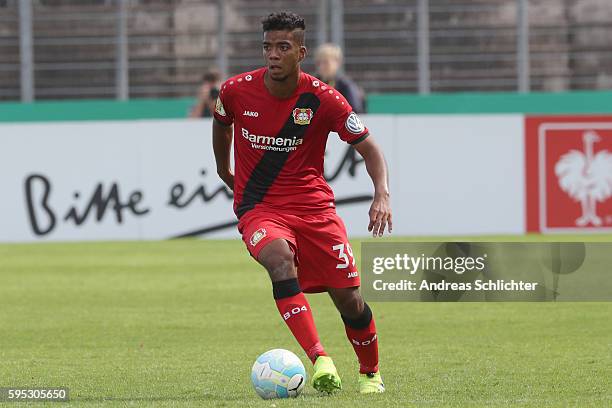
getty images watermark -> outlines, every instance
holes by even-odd
[[[470,242],[384,243],[368,242],[362,244],[362,287],[365,297],[372,301],[587,301],[612,301],[612,277],[609,272],[612,264],[612,243],[504,243]]]

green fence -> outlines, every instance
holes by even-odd
[[[137,99],[126,101],[102,100],[92,100],[41,102],[23,104],[19,103],[0,103],[0,122],[35,122],[87,120],[123,120],[146,119],[162,119],[183,118],[187,117],[191,107],[196,102],[191,98],[184,98],[180,99]]]
[[[420,114],[471,114],[478,113],[489,114],[498,113],[585,114],[612,113],[612,91],[586,91],[584,92],[550,93],[530,93],[526,94],[508,93],[468,93],[436,94],[425,96],[410,94],[372,94],[368,96],[368,113]],[[153,100],[141,99],[127,101],[93,100],[42,102],[28,104],[16,103],[0,103],[0,122],[24,122],[90,120],[120,120],[185,118],[194,102],[190,97],[179,99],[157,99]]]
[[[544,114],[581,114],[612,113],[612,91],[586,91],[582,92],[548,93],[467,93],[435,94],[424,96],[409,94],[373,94],[368,96],[368,112],[373,113],[430,114],[437,114],[452,113],[456,114],[479,113],[515,113]]]

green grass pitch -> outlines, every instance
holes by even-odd
[[[271,348],[288,348],[300,356],[310,371],[310,365],[275,309],[267,274],[249,257],[240,241],[181,240],[158,242],[86,243],[16,245],[0,245],[0,387],[69,386],[72,400],[69,404],[38,403],[34,406],[105,406],[332,407],[408,406],[425,407],[561,407],[612,407],[612,303],[372,303],[380,335],[381,369],[388,391],[383,395],[360,396],[357,391],[357,364],[353,351],[346,339],[340,318],[326,294],[309,296],[323,344],[333,357],[343,378],[344,390],[335,396],[319,396],[309,385],[297,400],[261,401],[250,384],[250,368],[257,355]],[[590,239],[612,241],[609,235]],[[564,237],[568,240],[584,240],[584,237]]]

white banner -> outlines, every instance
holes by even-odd
[[[216,175],[211,139],[211,122],[205,119],[197,120],[44,123],[40,124],[0,124],[0,242],[98,240],[161,239],[183,236],[220,237],[237,237],[231,195]],[[444,235],[506,233],[515,234],[524,233],[524,166],[523,117],[519,115],[489,116],[420,116],[366,115],[362,118],[385,151],[390,170],[395,235]],[[367,236],[368,212],[373,189],[362,159],[355,151],[332,134],[327,147],[325,172],[335,193],[339,211],[351,236]]]

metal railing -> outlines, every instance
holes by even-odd
[[[290,9],[304,16],[307,22],[307,43],[310,48],[327,41],[338,43],[345,50],[345,71],[368,92],[397,92],[510,91],[592,89],[612,89],[612,0],[383,0],[375,2],[360,0],[84,0],[79,2],[59,0],[0,0],[0,100],[32,101],[36,99],[161,97],[193,95],[204,69],[216,65],[226,76],[261,66],[261,18],[273,10]],[[312,57],[304,63],[304,70],[314,71]]]

